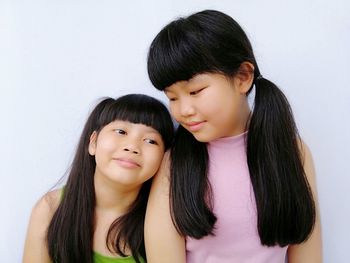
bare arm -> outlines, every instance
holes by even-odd
[[[308,147],[303,143],[301,148],[304,158],[304,168],[307,178],[312,190],[313,195],[316,205],[316,222],[312,233],[308,240],[301,244],[297,245],[291,245],[288,249],[288,263],[322,263],[322,249],[321,228],[319,211],[317,199],[317,191],[316,186],[315,171],[311,153]]]
[[[148,202],[145,221],[145,243],[147,258],[147,262],[152,263],[186,263],[185,242],[183,237],[179,235],[174,226],[171,219],[169,203],[169,170],[170,162],[168,153],[166,153],[161,166],[157,174],[154,178]]]
[[[49,256],[46,242],[46,234],[47,228],[50,222],[54,212],[56,210],[59,198],[59,190],[56,190],[47,194],[40,199],[34,207],[32,211],[29,223],[25,242],[23,258],[23,263],[52,263]]]

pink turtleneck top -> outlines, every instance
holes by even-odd
[[[223,138],[208,143],[209,161],[209,180],[212,188],[213,196],[213,211],[217,217],[217,221],[215,227],[215,236],[207,236],[199,240],[188,238],[186,240],[186,245],[187,263],[285,263],[287,247],[269,247],[261,245],[257,227],[257,214],[254,194],[250,179],[246,156],[246,146],[245,141],[247,132],[236,136]]]

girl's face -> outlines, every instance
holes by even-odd
[[[243,90],[241,83],[237,77],[230,79],[221,74],[215,73],[206,73],[197,75],[188,81],[179,81],[170,86],[165,89],[165,93],[169,100],[170,111],[174,118],[186,129],[193,134],[198,141],[207,142],[223,137],[233,136],[244,132],[250,111],[246,95],[246,86]]]
[[[98,176],[116,184],[130,188],[140,187],[142,183],[151,178],[157,171],[160,165],[164,152],[164,145],[161,135],[153,128],[145,125],[116,120],[103,127],[98,134],[95,132],[91,135],[89,147],[89,153],[95,156],[96,166],[95,177]]]

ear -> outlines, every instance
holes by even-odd
[[[96,150],[97,136],[97,132],[95,131],[91,134],[90,139],[88,150],[90,155],[93,156],[95,155]]]
[[[237,73],[236,73],[234,77],[235,79],[235,83],[237,86],[241,94],[246,94],[252,85],[253,84],[254,76],[254,67],[252,63],[248,62],[243,62],[240,66]]]

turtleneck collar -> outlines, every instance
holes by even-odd
[[[209,142],[208,145],[211,147],[230,148],[231,148],[234,146],[242,146],[246,144],[246,140],[248,132],[249,131],[246,131],[240,134],[228,137],[225,137],[219,138]]]

